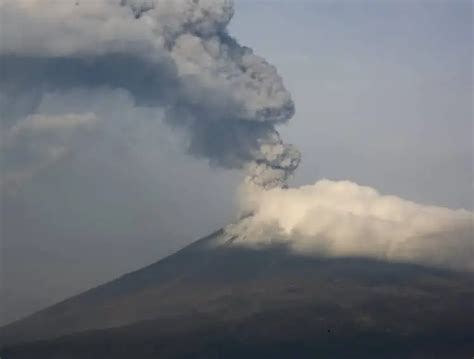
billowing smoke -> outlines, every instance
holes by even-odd
[[[391,196],[382,196],[372,189],[347,182],[323,181],[296,189],[286,188],[286,182],[300,162],[300,153],[292,146],[284,143],[274,127],[289,120],[294,114],[293,102],[275,68],[231,37],[225,30],[233,14],[232,2],[226,0],[0,0],[1,26],[0,69],[0,89],[3,183],[14,184],[32,177],[55,161],[62,160],[94,138],[93,134],[103,130],[101,119],[85,110],[82,114],[72,111],[53,115],[37,113],[44,98],[57,98],[81,91],[103,94],[125,91],[137,106],[162,109],[165,122],[187,133],[189,154],[208,160],[214,166],[245,169],[248,173],[241,199],[243,218],[225,230],[235,244],[254,246],[266,245],[270,241],[284,242],[294,251],[325,256],[360,256],[399,261],[408,261],[460,269],[473,269],[472,213],[419,205]]]
[[[274,244],[284,244],[295,252],[310,255],[336,257],[363,257],[402,262],[411,262],[454,269],[474,271],[474,262],[473,213],[465,210],[453,210],[439,207],[420,205],[394,196],[382,195],[370,187],[364,187],[348,181],[337,182],[326,180],[322,180],[313,184],[296,188],[276,188],[265,190],[253,185],[244,185],[240,198],[242,211],[247,215],[237,223],[226,227],[226,240],[231,240],[233,244],[258,248]]]
[[[0,12],[2,16],[0,57],[1,65],[0,83],[1,87],[2,132],[8,132],[26,117],[36,112],[45,94],[71,91],[75,89],[124,89],[130,93],[136,105],[158,107],[164,109],[166,122],[185,131],[189,137],[188,153],[207,159],[212,165],[230,168],[244,168],[249,172],[248,180],[267,188],[283,185],[299,163],[300,155],[295,148],[282,142],[275,125],[286,122],[294,113],[294,105],[274,67],[229,36],[225,29],[233,14],[233,4],[228,0],[114,0],[92,1],[70,0],[0,0]],[[4,162],[16,156],[10,145],[4,148]],[[10,178],[19,177],[11,173]]]

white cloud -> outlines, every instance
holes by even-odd
[[[253,247],[265,246],[277,242],[286,243],[293,251],[306,254],[336,257],[353,256],[374,258],[384,260],[409,262],[474,271],[474,257],[473,213],[468,211],[421,205],[393,196],[380,195],[376,190],[347,181],[336,182],[323,180],[314,184],[298,188],[262,190],[252,185],[246,185],[242,190],[240,199],[242,212],[248,215],[237,223],[227,227],[228,236],[237,236],[233,243]]]

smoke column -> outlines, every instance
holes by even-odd
[[[186,132],[188,139],[187,149],[190,154],[207,160],[214,166],[247,170],[247,177],[240,193],[241,220],[225,229],[227,238],[237,245],[260,246],[282,241],[298,253],[329,256],[358,256],[426,264],[465,270],[473,270],[473,248],[472,213],[419,205],[391,196],[382,196],[375,190],[348,182],[323,181],[299,188],[286,188],[287,181],[300,163],[300,153],[292,146],[283,142],[275,127],[288,121],[294,114],[293,102],[275,68],[231,37],[226,29],[233,14],[233,4],[228,0],[0,0],[1,25],[0,72],[0,106],[1,112],[3,188],[31,178],[37,171],[65,158],[72,150],[77,151],[93,137],[93,132],[104,131],[100,118],[88,113],[65,113],[49,117],[36,112],[44,97],[51,94],[93,90],[104,95],[113,90],[127,91],[136,106],[148,106],[162,109],[167,124]]]
[[[0,11],[2,17],[0,58],[2,71],[0,75],[2,120],[2,132],[8,133],[35,112],[44,95],[48,93],[65,92],[75,89],[124,89],[130,93],[137,105],[163,108],[166,122],[185,131],[189,137],[188,152],[195,156],[205,158],[214,166],[245,169],[248,173],[247,181],[268,188],[284,185],[300,161],[300,154],[292,145],[284,144],[274,126],[288,121],[294,115],[294,105],[274,67],[229,36],[226,27],[233,15],[233,4],[227,0],[115,0],[93,1],[69,0],[0,0]],[[20,147],[11,143],[3,148],[4,155],[3,166],[7,172],[32,172],[39,166],[31,161],[19,166],[10,165],[15,155],[11,149]],[[20,178],[12,173],[7,178]]]

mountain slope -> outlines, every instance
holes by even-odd
[[[45,358],[54,357],[57,350],[73,350],[64,358],[104,357],[104,350],[111,350],[120,343],[121,352],[145,350],[151,357],[181,355],[212,357],[216,351],[229,350],[225,357],[243,350],[242,355],[273,348],[275,343],[288,343],[291,352],[305,347],[309,352],[331,350],[344,344],[361,347],[365,350],[375,345],[373,339],[378,337],[382,343],[395,343],[399,349],[410,343],[418,343],[417,348],[428,350],[427,343],[434,340],[437,354],[454,347],[467,353],[473,340],[474,278],[471,274],[457,273],[411,265],[352,258],[332,259],[296,256],[282,245],[253,250],[232,245],[232,239],[224,240],[223,233],[219,231],[158,262],[39,312],[23,320],[2,328],[2,344],[7,348],[3,355],[7,358],[27,358],[29,353],[45,353]],[[50,340],[23,345],[18,343],[46,340]],[[139,358],[146,358],[148,354],[140,352]],[[107,351],[107,356],[121,357]],[[338,338],[332,343],[327,340],[334,337]]]

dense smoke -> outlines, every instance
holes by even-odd
[[[247,176],[241,198],[242,219],[225,230],[235,244],[255,246],[267,245],[269,241],[284,241],[293,251],[328,256],[361,256],[473,270],[472,213],[419,205],[391,196],[381,196],[375,190],[348,182],[321,181],[312,186],[289,189],[285,185],[301,160],[298,150],[282,141],[275,127],[289,120],[294,114],[293,102],[275,68],[231,37],[226,29],[233,14],[233,4],[228,0],[0,0],[1,28],[0,66],[0,98],[2,142],[2,187],[18,186],[55,162],[67,159],[70,154],[94,140],[96,134],[104,130],[102,118],[88,112],[69,111],[52,115],[38,112],[45,98],[67,98],[69,94],[84,92],[106,96],[119,91],[125,92],[137,106],[161,109],[166,123],[187,133],[189,154],[209,160],[210,165],[246,170]]]
[[[294,107],[291,98],[275,68],[253,53],[251,49],[243,47],[227,34],[226,27],[233,14],[233,4],[227,0],[115,0],[93,1],[67,0],[0,0],[0,11],[2,17],[0,58],[2,71],[0,78],[1,91],[2,131],[8,132],[26,117],[36,112],[45,94],[71,91],[75,89],[124,89],[130,93],[137,105],[163,108],[166,122],[185,130],[189,138],[188,150],[192,154],[209,160],[212,165],[230,168],[246,168],[249,174],[248,180],[265,187],[282,186],[299,163],[299,152],[289,145],[283,143],[274,126],[292,118]],[[12,146],[3,147],[3,166],[7,172],[28,170],[7,165],[16,155]],[[18,174],[10,173],[8,178],[20,178]],[[68,122],[70,117],[65,116],[63,121]],[[30,164],[29,168],[42,167]]]
[[[231,240],[233,244],[254,247],[283,244],[295,252],[310,255],[336,257],[364,257],[392,261],[411,262],[454,269],[474,271],[474,263],[473,216],[472,212],[417,204],[394,196],[382,195],[370,187],[364,187],[348,181],[337,182],[326,180],[322,180],[314,184],[291,189],[275,188],[266,191],[250,184],[243,187],[240,198],[241,209],[246,215],[242,220],[226,228],[227,235],[226,240]]]

